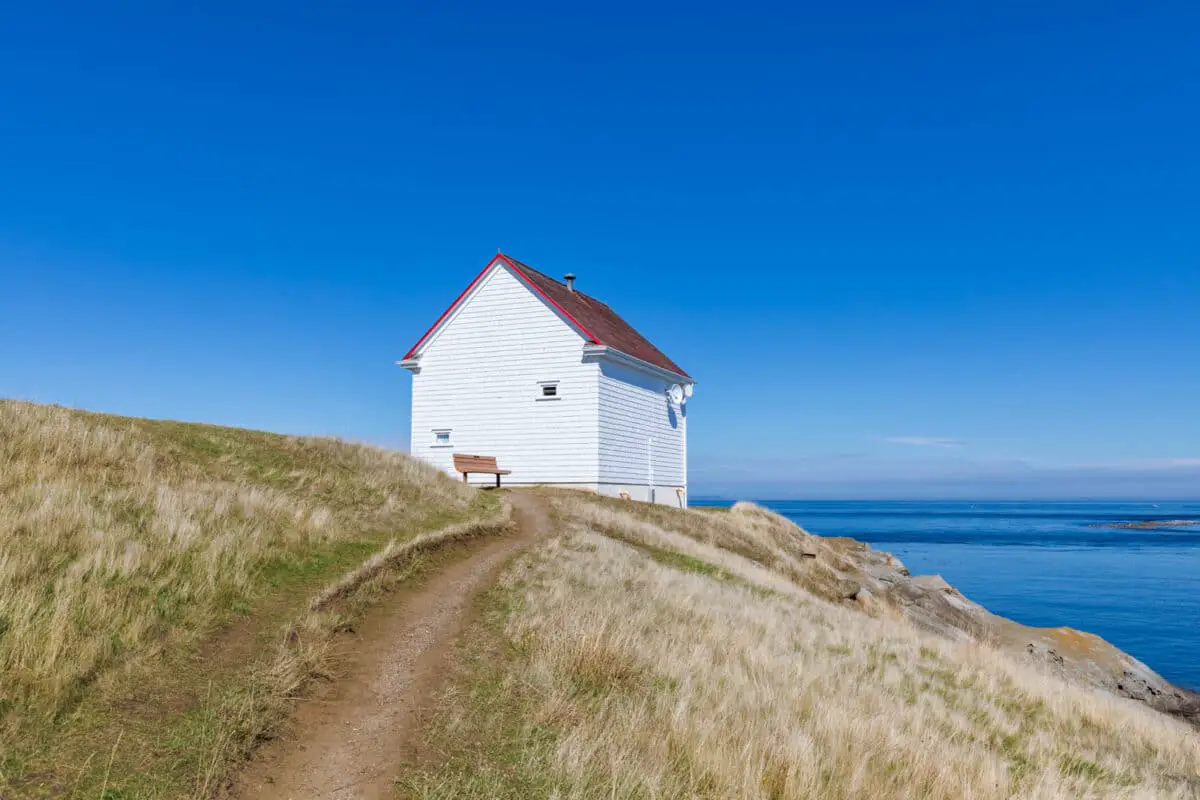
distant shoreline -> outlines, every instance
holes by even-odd
[[[1108,523],[1092,523],[1091,527],[1130,529],[1150,529],[1200,526],[1200,520],[1175,519],[1177,520],[1153,520],[1130,522]]]

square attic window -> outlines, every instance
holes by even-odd
[[[559,386],[557,381],[551,382],[540,382],[538,386],[537,400],[555,400],[560,398],[559,391]]]
[[[447,429],[433,430],[433,438],[434,436],[433,446],[439,446],[446,447],[451,446],[451,430]]]

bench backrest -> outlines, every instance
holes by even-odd
[[[492,456],[471,455],[465,454],[453,454],[453,462],[456,471],[461,472],[492,471],[498,469],[496,457]]]

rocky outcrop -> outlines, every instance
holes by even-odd
[[[1031,660],[1070,680],[1100,687],[1117,695],[1142,702],[1160,711],[1183,719],[1200,729],[1200,695],[1174,686],[1141,662],[1096,635],[1068,628],[1031,628],[997,616],[999,642],[1007,651],[1019,653]]]
[[[876,617],[905,618],[918,628],[953,641],[977,641],[1043,667],[1067,679],[1144,703],[1159,711],[1181,718],[1200,729],[1200,695],[1173,685],[1144,664],[1099,637],[1068,628],[1032,628],[998,616],[968,598],[938,575],[912,575],[899,558],[847,537],[821,537],[803,530],[786,518],[751,503],[737,503],[730,512],[740,517],[738,526],[721,527],[723,514],[710,514],[705,517],[715,528],[710,534],[726,548],[781,571],[813,593],[832,602],[845,604]],[[760,546],[763,540],[772,543],[766,551]]]
[[[1102,689],[1143,703],[1157,710],[1185,720],[1200,729],[1200,695],[1173,685],[1146,665],[1097,636],[1068,628],[1032,628],[996,615],[966,597],[937,574],[912,576],[902,563],[892,555],[849,540],[824,540],[829,550],[824,551],[818,542],[809,547],[835,573],[839,590],[831,599],[855,603],[860,609],[877,616],[897,613],[924,630],[953,641],[981,641],[1026,661],[1040,665],[1069,680]]]
[[[992,615],[981,606],[971,601],[951,586],[938,575],[905,578],[894,583],[882,595],[920,628],[952,640],[971,639],[981,641],[988,639],[991,628],[990,624]]]

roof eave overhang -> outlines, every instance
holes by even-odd
[[[695,384],[695,380],[690,377],[659,366],[635,357],[609,346],[600,344],[589,344],[584,346],[583,351],[585,358],[598,359],[605,359],[629,367],[665,380],[683,384]]]

